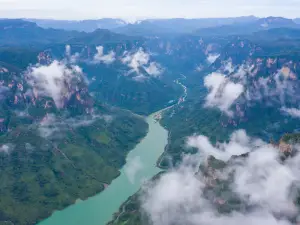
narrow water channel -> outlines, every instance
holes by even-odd
[[[84,201],[79,202],[61,211],[55,212],[52,216],[37,225],[104,225],[112,219],[113,213],[117,212],[121,204],[126,201],[128,197],[129,197],[138,191],[143,181],[148,180],[159,172],[160,172],[160,169],[156,167],[156,163],[161,154],[163,153],[168,141],[168,133],[159,123],[155,121],[155,114],[154,114],[146,118],[149,125],[149,131],[147,135],[128,155],[126,165],[121,170],[121,175],[112,182],[104,191],[99,194]]]

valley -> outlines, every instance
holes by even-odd
[[[95,20],[67,23],[61,21],[9,19],[0,20],[0,179],[0,224],[9,222],[15,225],[100,225],[111,224],[142,225],[199,224],[221,224],[234,218],[260,218],[249,213],[265,213],[262,218],[284,218],[288,224],[296,224],[297,217],[293,214],[288,216],[285,211],[299,212],[298,180],[297,169],[300,116],[300,53],[300,28],[297,20],[275,17],[262,18],[244,17],[227,19],[190,20],[186,19],[146,20],[133,24],[111,19],[98,21],[105,29],[98,28]],[[271,196],[266,198],[244,189],[246,180],[253,181],[248,171],[264,174],[263,164],[274,166],[279,182],[271,169],[267,171],[267,182],[287,184],[278,190],[281,198],[274,197],[275,191],[263,180],[255,180],[253,189],[262,184]],[[283,209],[279,212],[272,208],[270,198]],[[213,218],[214,222],[209,223],[201,208],[208,209],[208,218]],[[287,200],[283,193],[289,193],[291,187],[293,197]],[[260,159],[258,149],[265,156]],[[238,179],[245,176],[245,180]]]
[[[173,107],[184,102],[187,96],[187,89],[179,80],[173,81],[183,88],[183,94],[178,100],[176,104],[168,107],[152,114],[145,119],[149,127],[147,134],[135,148],[130,151],[126,158],[126,163],[120,171],[120,175],[99,194],[91,197],[86,200],[78,202],[61,211],[54,212],[52,216],[37,225],[45,225],[66,224],[79,225],[83,224],[92,225],[105,225],[113,218],[113,214],[116,213],[120,205],[128,198],[138,191],[145,182],[162,171],[159,162],[164,153],[165,148],[168,143],[168,133],[160,124],[161,116],[165,111],[172,110]]]
[[[61,211],[55,212],[51,217],[40,223],[37,225],[54,225],[58,224],[73,225],[79,225],[83,224],[90,225],[104,225],[112,219],[113,214],[117,211],[119,207],[127,198],[135,193],[145,181],[160,172],[160,169],[155,166],[158,158],[162,154],[167,143],[167,131],[157,123],[156,123],[154,118],[156,114],[149,116],[146,120],[149,125],[149,130],[147,136],[127,155],[126,163],[120,171],[120,175],[109,184],[101,193],[79,202]]]

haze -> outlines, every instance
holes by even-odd
[[[294,0],[288,0],[284,1],[276,0],[212,0],[148,0],[102,0],[98,1],[94,0],[40,0],[0,0],[0,12],[2,18],[36,18],[69,19],[91,19],[112,17],[115,18],[121,18],[131,20],[149,18],[176,18],[180,17],[187,18],[200,18],[223,17],[232,17],[248,15],[253,15],[261,17],[271,16],[281,16],[291,18],[297,17],[300,7],[300,1]]]

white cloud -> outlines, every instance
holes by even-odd
[[[210,63],[211,64],[215,62],[220,55],[221,54],[209,54],[207,58],[208,63]]]
[[[218,143],[216,147],[212,145],[207,137],[202,135],[197,136],[189,137],[187,142],[188,146],[197,148],[204,156],[212,155],[218,159],[226,161],[233,155],[239,155],[244,154],[251,151],[251,147],[252,148],[259,146],[263,144],[259,139],[251,139],[247,136],[245,131],[243,130],[238,130],[232,134],[229,142],[227,143]]]
[[[288,165],[280,164],[279,155],[279,150],[270,145],[265,145],[254,151],[250,154],[245,163],[236,167],[235,182],[234,189],[242,198],[251,204],[258,205],[261,207],[266,208],[273,213],[285,213],[283,214],[295,213],[296,209],[295,205],[293,203],[293,196],[290,196],[290,189],[295,181],[300,181],[297,172],[298,168],[293,168],[294,164]],[[297,156],[295,160],[299,161],[299,156]]]
[[[147,80],[149,78],[142,74],[139,75],[135,76],[132,78],[134,81],[141,82],[143,82]]]
[[[280,72],[272,74],[267,77],[258,77],[255,79],[251,79],[258,74],[246,71],[243,78],[239,76],[240,83],[243,83],[246,90],[245,93],[245,100],[248,102],[254,101],[256,102],[264,100],[266,102],[271,105],[277,104],[282,106],[287,104],[294,104],[298,102],[300,97],[298,93],[299,93],[299,80],[293,80],[286,76]]]
[[[149,76],[155,77],[159,77],[163,71],[162,67],[157,63],[155,62],[150,62],[150,55],[147,53],[141,48],[139,48],[139,50],[133,53],[127,52],[124,53],[124,57],[121,60],[123,64],[127,65],[127,66],[132,69],[126,74],[129,75],[133,73],[136,73],[137,75],[136,79],[139,81],[143,80],[147,77],[143,74],[143,70],[146,71]]]
[[[300,109],[294,108],[290,108],[282,107],[281,110],[282,111],[293,117],[298,118],[300,118]]]
[[[290,105],[294,106],[298,104],[300,98],[299,91],[300,85],[295,75],[291,72],[287,75],[281,71],[290,71],[286,69],[278,71],[265,77],[259,75],[258,70],[259,72],[258,66],[247,64],[243,64],[240,66],[235,68],[235,73],[231,64],[226,63],[227,66],[220,71],[229,72],[228,75],[216,72],[210,74],[204,78],[204,85],[209,91],[209,92],[206,98],[206,106],[211,107],[217,107],[222,111],[226,113],[230,116],[233,116],[233,111],[229,109],[236,101],[238,99],[238,103],[248,108],[252,105],[261,102],[269,106],[275,106],[291,116],[296,117],[298,112],[295,108],[287,109],[281,106]],[[240,111],[241,107],[239,107]]]
[[[66,45],[65,48],[65,52],[66,56],[70,56],[71,54],[71,46],[70,45]]]
[[[209,93],[206,98],[206,106],[209,107],[217,107],[221,110],[225,112],[229,115],[233,114],[230,110],[231,105],[237,100],[239,96],[243,93],[244,89],[243,85],[239,83],[235,83],[231,81],[222,74],[218,73],[213,73],[205,77],[204,81],[204,85],[209,89]]]
[[[138,172],[143,168],[143,164],[140,157],[138,156],[135,157],[130,159],[129,159],[126,164],[124,168],[126,176],[127,176],[130,182],[134,184],[135,183],[135,179]]]
[[[145,67],[146,72],[150,75],[154,77],[157,77],[161,75],[163,71],[163,70],[159,64],[155,62],[151,62],[149,66],[150,67]]]
[[[5,144],[4,144],[0,146],[0,152],[3,153],[8,154],[12,151],[13,151],[15,146],[13,144],[9,143]]]
[[[224,72],[228,72],[229,74],[233,73],[235,69],[231,61],[229,61],[225,63],[226,64],[222,66],[224,66]]]
[[[40,134],[41,137],[48,138],[61,138],[66,131],[70,129],[81,127],[88,126],[94,123],[98,120],[102,120],[107,123],[111,122],[112,118],[112,116],[108,115],[98,115],[94,114],[90,115],[74,117],[72,118],[58,117],[53,114],[47,114],[40,122],[38,125],[38,130]]]
[[[97,46],[96,48],[97,52],[94,56],[93,61],[93,63],[100,63],[109,64],[113,63],[116,59],[116,55],[114,51],[110,51],[109,53],[105,55],[104,53],[104,49],[103,46]]]
[[[177,170],[171,171],[164,175],[156,182],[151,183],[150,185],[143,188],[145,192],[144,196],[142,196],[142,209],[148,214],[153,225],[188,224],[188,220],[183,220],[188,216],[193,216],[192,211],[199,207],[206,204],[206,200],[201,198],[202,190],[204,186],[203,182],[194,176],[195,170],[190,167],[182,167]]]
[[[54,135],[54,134],[58,134],[58,133],[62,128],[62,124],[58,122],[54,114],[47,114],[40,123],[39,126],[39,132],[42,137],[47,138],[48,138]]]
[[[71,63],[74,64],[79,60],[80,56],[80,55],[77,51],[76,53],[72,55],[72,50],[70,45],[66,45],[65,48],[65,52],[66,60]]]
[[[144,52],[145,51],[141,48],[139,48],[139,50],[133,53],[125,53],[125,55],[122,59],[122,62],[131,68],[132,68],[132,72],[134,72],[139,73],[141,67],[148,64],[149,60],[150,57],[148,53]]]
[[[213,225],[231,224],[236,225],[243,224],[250,225],[255,224],[278,225],[292,225],[288,218],[297,218],[299,211],[293,202],[296,196],[294,190],[299,189],[300,173],[300,155],[287,159],[283,164],[280,160],[280,152],[278,148],[269,144],[265,143],[261,140],[248,137],[244,131],[238,131],[231,135],[230,143],[220,143],[214,147],[207,139],[202,137],[198,138],[192,137],[193,141],[188,141],[192,146],[199,148],[199,153],[189,157],[189,161],[184,160],[180,166],[164,174],[158,179],[151,182],[143,188],[141,200],[142,209],[146,214],[153,225],[189,224],[194,225],[204,224]],[[212,192],[212,188],[222,188],[218,181],[214,183],[214,179],[219,179],[221,182],[228,179],[232,180],[229,189],[233,194],[241,200],[244,207],[234,209],[229,213],[223,214],[218,211],[216,200],[221,199],[226,205],[230,194],[225,194],[229,190],[218,189],[220,191]],[[197,173],[198,167],[196,166],[199,162],[206,166],[206,157],[198,157],[199,154],[203,155],[203,151],[206,156],[211,155],[222,159],[227,162],[227,167],[221,170],[207,169],[211,174],[209,177],[201,171]],[[245,152],[249,152],[249,156],[244,158],[231,159],[232,154],[239,154]],[[210,187],[210,194],[207,196],[207,187]],[[196,162],[191,162],[192,158]]]
[[[51,97],[54,101],[57,107],[59,108],[63,107],[64,100],[69,98],[72,90],[71,90],[83,77],[81,68],[75,65],[68,66],[62,62],[54,60],[51,64],[47,65],[39,65],[32,67],[28,73],[28,82],[34,89],[37,93],[39,95]]]

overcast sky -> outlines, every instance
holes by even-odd
[[[13,18],[19,17],[36,18],[74,19],[89,19],[109,17],[133,19],[152,18],[166,18],[183,17],[187,18],[220,17],[231,17],[249,15],[254,15],[262,17],[269,16],[282,16],[291,18],[300,17],[300,0],[0,0],[0,17]]]

